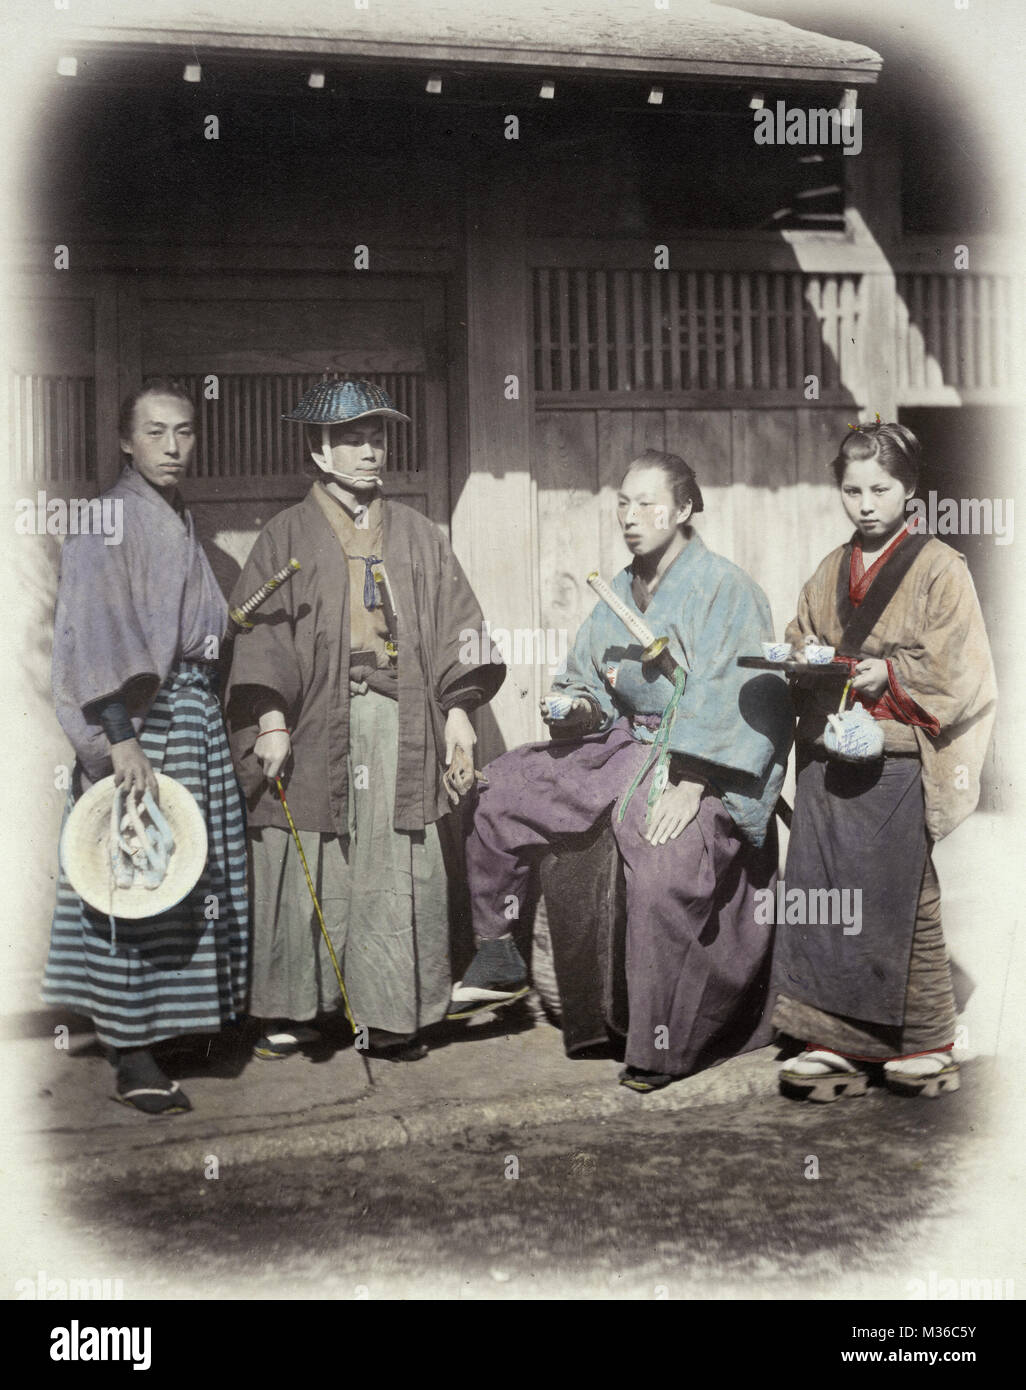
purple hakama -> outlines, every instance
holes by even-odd
[[[755,891],[774,886],[776,875],[776,837],[771,831],[758,849],[741,836],[718,796],[704,794],[697,815],[677,839],[655,847],[643,838],[651,768],[632,796],[621,822],[618,803],[649,756],[652,747],[633,738],[628,721],[620,718],[608,731],[571,743],[535,743],[503,755],[487,767],[489,785],[481,791],[466,855],[477,936],[496,939],[509,931],[510,894],[521,904],[527,899],[531,857],[555,836],[585,832],[613,810],[612,826],[625,869],[627,904],[627,971],[630,1016],[626,1063],[650,1071],[684,1075],[770,1041],[767,1000],[772,928],[757,923]]]

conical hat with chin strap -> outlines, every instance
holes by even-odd
[[[388,393],[375,384],[364,380],[354,381],[324,380],[310,389],[290,412],[283,415],[281,419],[310,424],[331,424],[346,423],[374,415],[409,423],[411,418],[398,410]]]
[[[154,816],[144,805],[130,806],[126,796],[121,804],[113,775],[91,786],[77,801],[64,823],[60,844],[60,863],[73,889],[84,902],[97,911],[116,918],[135,920],[163,914],[187,897],[202,875],[207,859],[207,833],[204,817],[194,797],[183,784],[162,773],[156,773],[158,793]],[[122,829],[120,835],[112,822],[113,811]],[[118,869],[122,884],[131,881],[131,886],[118,886]],[[117,867],[112,864],[113,848]]]

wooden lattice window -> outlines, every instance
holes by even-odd
[[[183,378],[197,406],[198,452],[191,472],[196,478],[271,477],[300,474],[307,455],[304,428],[280,417],[295,406],[303,394],[322,379],[320,373],[251,373],[218,375],[216,399],[207,399],[207,377],[189,376]],[[422,446],[425,431],[423,375],[411,373],[361,373],[360,377],[382,386],[412,422],[409,426],[386,420],[387,473],[408,476],[426,469]]]
[[[963,391],[1012,389],[1021,381],[1024,368],[1021,331],[1026,302],[1023,280],[1006,274],[946,273],[901,273],[897,278],[897,356],[899,388],[909,390],[953,387]]]
[[[856,347],[862,310],[862,283],[859,275],[728,271],[653,271],[537,268],[534,275],[535,389],[543,393],[639,391],[651,392],[756,390],[795,393],[809,373],[817,375],[822,392],[848,384],[857,371]]]

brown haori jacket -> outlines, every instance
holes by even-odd
[[[297,828],[346,836],[349,832],[348,792],[350,625],[349,564],[312,489],[304,500],[273,517],[257,539],[230,598],[235,607],[293,556],[302,568],[253,615],[254,628],[236,636],[226,694],[227,718],[233,756],[249,809],[249,825],[289,828],[275,788],[265,780],[254,751],[261,692],[278,694],[291,732],[292,756],[282,782]],[[491,699],[505,678],[505,666],[498,660],[475,666],[460,658],[480,645],[467,642],[467,633],[482,634],[483,617],[467,578],[439,526],[404,504],[387,500],[383,504],[383,557],[393,592],[397,616],[399,737],[394,829],[418,832],[451,809],[442,783],[445,713],[455,705],[470,710]]]

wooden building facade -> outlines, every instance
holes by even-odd
[[[271,5],[224,0],[216,31],[188,3],[96,7],[84,1],[60,16],[43,46],[37,139],[47,158],[27,160],[7,371],[9,482],[16,494],[90,495],[110,483],[117,469],[116,423],[119,398],[149,372],[185,376],[199,404],[200,448],[186,491],[226,587],[266,518],[304,493],[300,431],[279,417],[326,370],[381,381],[414,419],[409,431],[392,429],[389,489],[446,526],[493,627],[525,635],[507,683],[481,728],[488,753],[540,735],[536,698],[545,691],[554,633],[572,637],[590,604],[584,576],[624,565],[612,501],[626,462],[646,446],[682,453],[694,465],[707,500],[701,534],[764,585],[781,631],[805,576],[847,529],[826,466],[849,421],[965,407],[1000,412],[1021,403],[1023,287],[1001,238],[985,228],[914,232],[902,223],[902,126],[875,88],[887,54],[696,0],[483,7],[469,4],[304,5],[304,30],[283,32]],[[846,155],[842,144],[758,146],[753,138],[755,110],[846,107],[861,126],[861,152]],[[972,244],[968,268],[956,268],[956,246]]]

